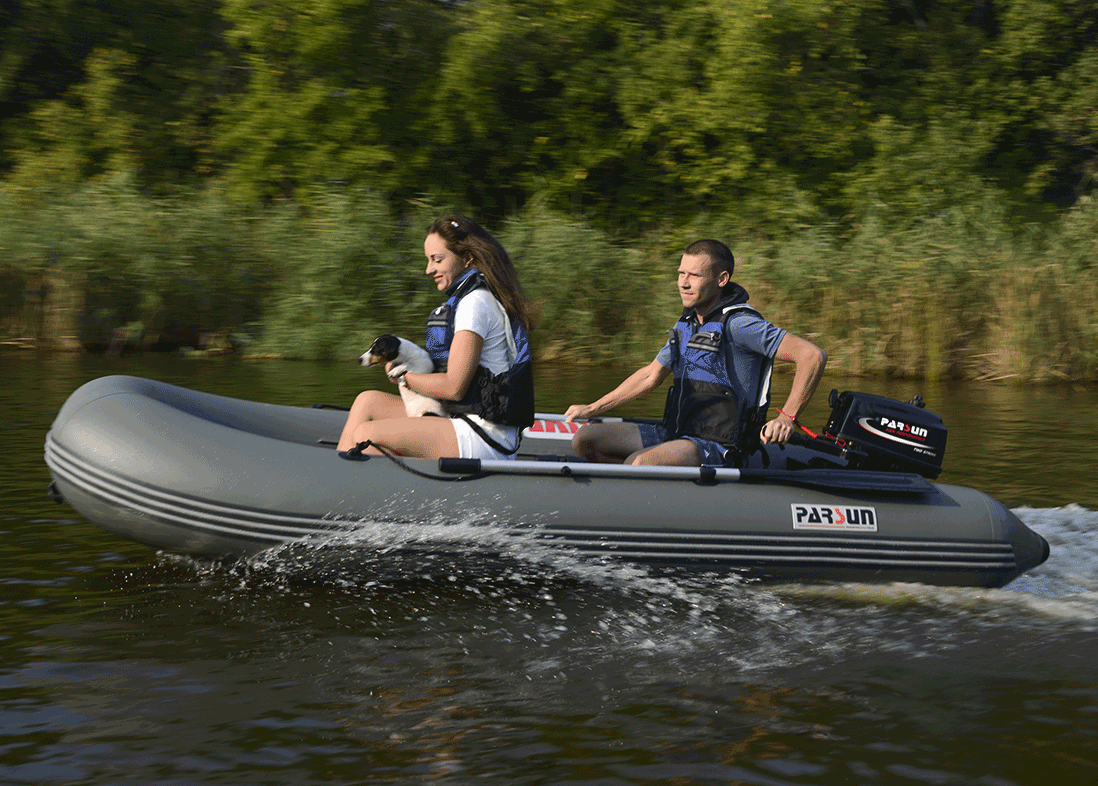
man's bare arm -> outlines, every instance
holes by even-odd
[[[761,441],[765,444],[775,443],[784,445],[795,430],[794,421],[806,407],[822,377],[827,359],[826,352],[811,342],[787,332],[783,338],[774,357],[778,360],[789,361],[795,363],[795,373],[790,392],[785,403],[780,408],[782,413],[764,425],[761,432]]]
[[[633,373],[614,389],[591,404],[570,406],[565,412],[566,420],[570,422],[576,419],[585,419],[597,416],[620,405],[636,399],[658,388],[671,372],[656,359],[649,364]]]

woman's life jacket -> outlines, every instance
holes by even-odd
[[[505,321],[510,327],[514,344],[514,356],[510,369],[496,375],[483,365],[478,365],[469,389],[460,401],[446,402],[446,408],[452,415],[475,414],[489,421],[503,425],[528,427],[533,424],[535,410],[531,351],[527,330],[521,322],[513,321],[508,317]],[[436,373],[445,371],[455,330],[454,326],[458,302],[466,295],[481,287],[488,288],[485,278],[478,270],[471,269],[445,291],[448,297],[445,303],[432,311],[427,320],[426,349],[434,360]]]
[[[689,436],[716,441],[731,450],[730,463],[739,464],[760,447],[759,434],[769,407],[772,358],[762,357],[758,378],[733,380],[738,365],[734,354],[750,352],[733,344],[727,324],[738,315],[748,313],[761,318],[757,310],[746,304],[747,292],[738,286],[735,293],[722,299],[705,318],[702,325],[692,310],[686,309],[674,328],[668,331],[674,381],[667,398],[663,423],[672,439]],[[753,391],[748,398],[742,391]]]

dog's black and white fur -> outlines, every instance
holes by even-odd
[[[383,334],[375,339],[367,352],[358,359],[362,366],[369,367],[394,361],[395,365],[387,373],[392,378],[401,376],[404,372],[421,373],[433,373],[435,364],[428,352],[421,347],[407,340],[391,334]],[[400,384],[399,389],[408,417],[415,417],[428,415],[447,416],[446,412],[441,402],[410,390],[406,385]]]

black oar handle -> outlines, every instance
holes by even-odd
[[[481,460],[474,458],[464,458],[444,457],[439,459],[439,471],[444,473],[455,474],[476,474],[481,472]]]

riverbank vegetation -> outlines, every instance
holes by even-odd
[[[88,0],[13,0],[0,22],[0,338],[59,349],[189,348],[308,358],[355,356],[377,332],[395,330],[418,337],[438,294],[423,275],[422,232],[445,209],[473,214],[503,240],[542,311],[533,339],[539,357],[579,362],[639,362],[653,356],[678,308],[673,273],[683,246],[697,237],[719,237],[734,247],[738,278],[766,317],[822,344],[836,373],[1030,380],[1098,379],[1098,208],[1092,200],[1098,155],[1098,13],[1083,0],[866,0],[632,1],[406,0],[309,4],[239,0],[125,0],[105,6]]]
[[[534,204],[493,227],[518,263],[523,282],[542,307],[534,340],[539,358],[577,362],[635,362],[651,359],[679,307],[674,274],[682,247],[702,233],[730,239],[737,256],[737,277],[768,318],[824,345],[836,373],[1023,380],[1092,379],[1098,375],[1098,205],[1084,201],[1046,231],[1014,229],[990,207],[941,216],[898,231],[869,220],[840,242],[828,227],[809,227],[783,240],[761,238],[709,221],[674,229],[662,228],[628,242]],[[422,337],[424,318],[440,297],[423,273],[423,229],[442,208],[421,204],[399,219],[376,193],[313,194],[308,212],[290,204],[256,211],[243,211],[212,190],[190,199],[150,200],[125,183],[105,183],[80,190],[62,202],[17,209],[4,202],[0,246],[4,251],[5,335],[34,338],[40,346],[102,349],[203,347],[302,358],[354,357],[381,331]]]

